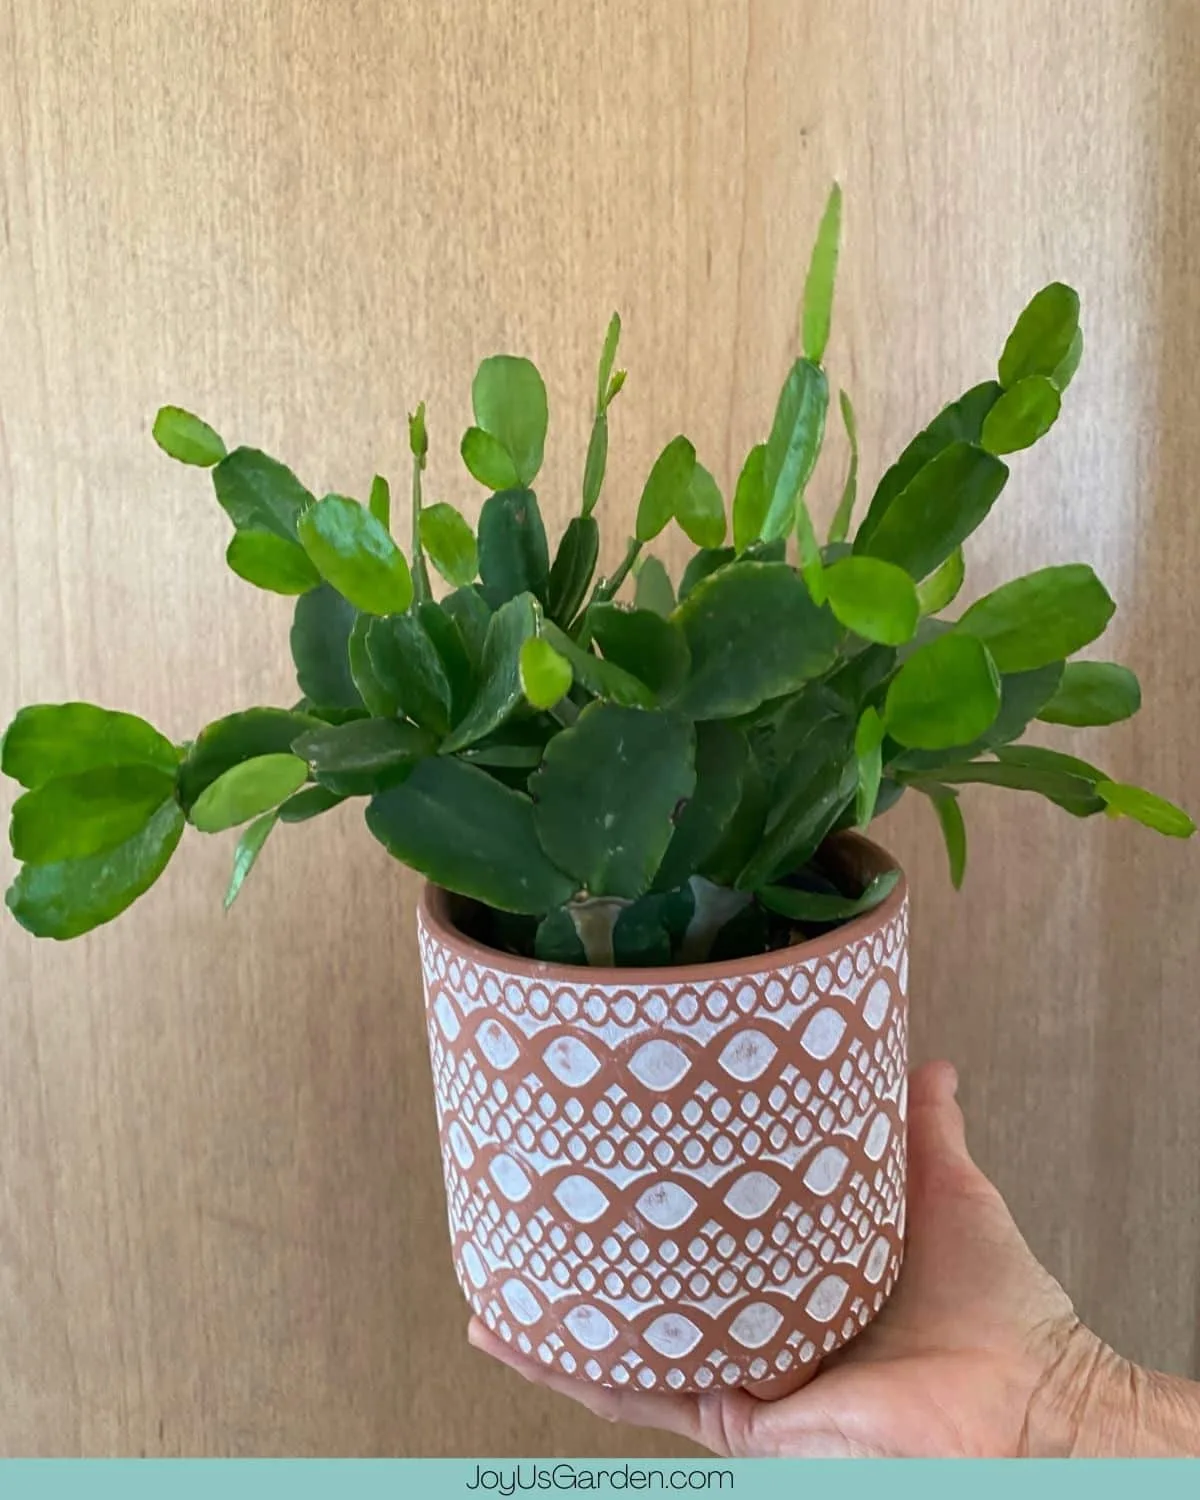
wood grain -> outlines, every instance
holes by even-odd
[[[453,456],[477,359],[502,347],[536,357],[553,393],[552,451],[540,490],[549,520],[561,526],[577,494],[594,360],[609,310],[623,311],[630,381],[614,413],[608,540],[618,547],[652,454],[681,427],[725,484],[765,425],[790,350],[803,261],[830,177],[847,190],[847,238],[830,362],[860,409],[866,483],[941,401],[986,373],[1027,294],[1056,276],[1081,287],[1089,350],[1060,428],[1017,471],[970,557],[972,590],[1051,560],[1091,560],[1120,599],[1110,650],[1142,674],[1147,708],[1104,741],[1110,765],[1200,806],[1194,654],[1197,621],[1200,299],[1197,279],[1200,13],[1185,0],[741,0],[719,3],[318,0],[0,0],[0,676],[0,710],[78,695],[143,713],[179,737],[233,706],[289,700],[285,604],[245,588],[222,567],[225,526],[203,479],[167,464],[146,435],[155,407],[173,399],[290,461],[311,485],[362,493],[375,469],[402,474],[405,409],[429,400],[435,497],[478,504]],[[663,1454],[677,1443],[599,1424],[471,1353],[447,1253],[412,928],[413,889],[346,809],[270,848],[233,915],[221,918],[226,841],[189,838],[164,883],[120,924],[62,949],[0,928],[0,1450],[14,1454]],[[904,806],[887,833],[917,882],[914,1016],[918,1051],[959,1062],[974,1148],[1085,1318],[1139,1360],[1200,1374],[1200,1044],[1195,849],[982,791],[969,799],[972,871],[954,899],[931,820]],[[835,437],[814,491],[822,515],[833,506],[842,448]]]

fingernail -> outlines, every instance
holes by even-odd
[[[949,1072],[950,1093],[951,1097],[956,1097],[959,1084],[959,1075],[956,1067],[952,1064],[948,1064]]]

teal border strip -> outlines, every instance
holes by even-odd
[[[264,1487],[277,1488],[291,1500],[364,1497],[368,1500],[488,1500],[491,1496],[626,1495],[722,1495],[744,1500],[795,1500],[817,1494],[839,1500],[861,1495],[872,1500],[947,1495],[960,1500],[967,1486],[972,1500],[1021,1492],[1022,1500],[1042,1494],[1057,1500],[1072,1491],[1093,1500],[1111,1496],[1126,1500],[1132,1484],[1141,1496],[1200,1497],[1200,1460],[1021,1461],[929,1460],[847,1462],[812,1460],[707,1461],[630,1459],[166,1460],[0,1460],[0,1497],[79,1495],[95,1500],[111,1495],[133,1500],[220,1495],[222,1500],[264,1496]]]

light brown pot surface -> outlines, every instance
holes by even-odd
[[[794,1384],[870,1320],[892,1289],[903,1254],[907,1015],[907,898],[903,880],[880,907],[817,942],[741,961],[672,969],[596,969],[542,964],[496,952],[463,935],[453,923],[451,897],[427,886],[418,912],[430,1048],[455,1266],[470,1306],[502,1340],[549,1365],[600,1385],[683,1391],[748,1385],[769,1395]],[[845,847],[863,877],[895,865],[877,846],[855,837]]]

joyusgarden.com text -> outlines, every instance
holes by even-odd
[[[646,1467],[627,1464],[583,1467],[564,1462],[552,1465],[522,1464],[504,1468],[477,1465],[465,1488],[470,1491],[509,1496],[530,1491],[585,1491],[734,1492],[734,1474],[730,1469]]]

